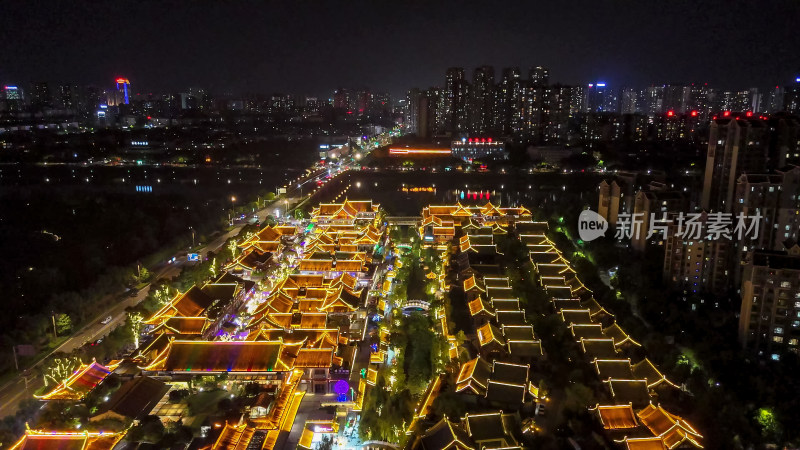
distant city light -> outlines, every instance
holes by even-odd
[[[400,148],[390,148],[389,153],[393,155],[434,155],[438,154],[447,155],[451,154],[451,149],[422,149]]]

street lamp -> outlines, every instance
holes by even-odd
[[[191,226],[188,228],[191,230],[192,236],[192,248],[194,248],[196,244],[195,243],[195,231],[193,227]]]

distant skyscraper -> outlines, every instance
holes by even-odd
[[[708,96],[709,93],[706,85],[692,85],[690,88],[690,96],[689,103],[687,106],[687,112],[691,113],[691,111],[697,111],[699,118],[704,121],[708,120],[710,111],[710,106]]]
[[[116,88],[118,93],[121,97],[121,103],[127,105],[130,101],[130,95],[129,91],[130,81],[126,78],[116,78]],[[116,103],[120,105],[120,102]]]
[[[596,82],[598,83],[589,84],[585,92],[584,111],[595,113],[614,113],[619,111],[619,97],[615,91],[608,87],[605,82]]]
[[[21,90],[17,86],[11,85],[5,85],[3,92],[3,98],[5,99],[6,109],[11,112],[18,112],[22,109],[23,95]]]
[[[735,184],[738,177],[743,173],[760,173],[765,171],[767,163],[768,131],[765,123],[761,120],[739,117],[718,119],[711,122],[710,129],[701,204],[702,209],[709,211],[732,212]]]
[[[642,103],[640,111],[650,117],[653,117],[662,113],[664,110],[663,104],[664,90],[664,86],[650,86],[644,90],[644,94],[641,99]]]
[[[334,109],[342,110],[352,112],[354,104],[352,93],[347,89],[341,89],[341,88],[334,91],[333,104]]]
[[[783,110],[783,89],[779,86],[775,86],[775,89],[770,89],[763,94],[762,98],[761,109],[759,113],[773,114]]]
[[[513,134],[519,138],[524,139],[531,139],[535,142],[539,142],[541,138],[542,112],[544,87],[540,86],[535,86],[529,80],[520,82],[520,88],[516,93],[516,97],[512,99],[513,103],[512,128]]]
[[[691,88],[680,84],[671,84],[664,86],[663,94],[664,98],[663,103],[663,111],[667,112],[671,111],[676,114],[681,114],[686,112],[690,99]]]
[[[568,143],[569,137],[569,125],[572,115],[572,100],[574,88],[557,84],[543,88],[543,104],[542,108],[543,138],[544,142],[550,144],[564,144]]]
[[[73,110],[77,108],[77,102],[78,90],[77,86],[67,85],[60,85],[57,87],[54,106],[60,109],[69,110]]]
[[[446,80],[444,92],[444,113],[446,117],[446,127],[445,131],[455,134],[466,134],[468,130],[468,116],[469,86],[465,78],[464,69],[459,67],[448,68],[446,75]]]
[[[784,110],[791,114],[800,114],[800,77],[798,77],[795,83],[784,88],[783,105]]]
[[[36,108],[52,107],[52,97],[51,92],[49,86],[47,82],[38,82],[34,83],[31,97],[31,105]]]
[[[539,66],[530,69],[529,74],[529,80],[533,86],[539,87],[549,85],[549,69]]]
[[[511,135],[511,126],[513,106],[513,99],[517,97],[520,83],[520,69],[517,67],[503,69],[502,76],[495,90],[494,103],[494,128],[495,132],[501,135]]]
[[[471,94],[471,104],[469,109],[470,121],[470,128],[471,132],[477,135],[482,135],[490,132],[493,126],[494,80],[495,75],[493,66],[482,66],[475,69],[473,79]]]
[[[419,88],[412,88],[407,92],[406,99],[406,111],[404,117],[404,127],[408,133],[417,133],[417,131],[419,116],[420,101],[421,95]]]
[[[633,114],[639,112],[637,108],[638,102],[638,90],[631,88],[622,88],[620,112],[623,114]]]

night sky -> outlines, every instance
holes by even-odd
[[[529,66],[542,65],[551,69],[551,82],[584,83],[601,80],[615,86],[676,82],[699,82],[727,88],[765,87],[792,82],[800,71],[800,4],[796,1],[579,1],[575,0],[502,2],[386,1],[325,1],[301,0],[286,2],[202,1],[7,1],[0,7],[0,84],[46,81],[110,86],[116,76],[127,76],[135,92],[179,92],[190,86],[206,87],[215,93],[274,92],[306,93],[327,96],[337,87],[365,87],[398,95],[415,86],[443,85],[446,67],[465,66],[469,77],[475,65],[494,64],[498,74],[503,66],[521,66],[525,78]]]

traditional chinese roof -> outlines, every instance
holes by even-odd
[[[113,433],[115,432],[58,431],[32,430],[28,429],[20,439],[9,448],[9,450],[36,450],[40,449],[47,450],[110,450],[124,437],[125,432]]]
[[[340,284],[352,291],[356,290],[358,279],[352,275],[348,273],[343,273],[330,281],[329,288],[337,288]]]
[[[526,319],[524,311],[503,311],[498,309],[496,313],[496,320],[500,326],[506,325],[511,326],[518,326],[527,325],[528,323]]]
[[[517,358],[521,358],[525,359],[532,358],[537,358],[543,355],[541,343],[539,340],[526,341],[528,340],[519,341],[508,339],[507,345],[509,354]]]
[[[480,357],[478,357],[462,364],[456,382],[456,392],[461,392],[467,389],[478,395],[485,395],[486,390],[489,377],[491,375],[492,367],[488,362]]]
[[[494,342],[502,346],[506,345],[505,339],[503,337],[502,332],[498,329],[491,323],[487,323],[477,329],[478,340],[481,347],[486,346]]]
[[[605,316],[610,317],[614,317],[614,315],[608,311],[598,303],[594,297],[592,297],[586,301],[582,303],[583,307],[589,309],[593,319],[597,317],[603,317]]]
[[[473,441],[479,444],[489,441],[493,444],[498,441],[501,442],[500,447],[505,448],[519,444],[514,438],[507,426],[507,421],[504,419],[502,411],[495,412],[480,414],[466,414],[462,421],[464,428]]]
[[[150,365],[145,369],[152,371],[181,372],[270,372],[290,370],[293,366],[296,352],[291,351],[291,346],[275,341],[237,341],[233,342],[211,341],[172,341],[164,356]]]
[[[215,300],[208,295],[199,287],[195,285],[184,293],[179,293],[170,302],[165,305],[145,322],[149,324],[157,324],[162,322],[168,318],[173,316],[190,317],[199,317]]]
[[[125,417],[135,419],[140,419],[145,415],[151,412],[156,405],[167,392],[169,390],[169,386],[163,382],[150,377],[136,377],[126,382],[118,389],[114,393],[109,400],[101,405],[100,410],[92,419],[94,421],[110,416]]]
[[[549,227],[547,222],[520,221],[515,223],[515,228],[517,233],[521,235],[525,234],[536,235],[546,235],[548,231]]]
[[[593,322],[591,318],[590,313],[588,309],[570,310],[564,310],[562,309],[559,313],[563,321],[567,324],[592,324]]]
[[[680,417],[670,413],[661,407],[650,404],[645,408],[637,413],[637,415],[643,424],[652,432],[654,436],[660,438],[666,447],[670,449],[674,448],[682,444],[688,444],[698,448],[702,448],[701,441],[702,437],[690,424]]]
[[[597,406],[596,410],[600,419],[601,423],[606,430],[614,430],[634,428],[638,426],[631,404],[627,405]]]
[[[515,298],[491,298],[491,304],[494,309],[498,311],[519,311],[520,309],[519,300]]]
[[[523,216],[530,216],[531,214],[530,210],[522,206],[512,207],[498,208],[502,215]]]
[[[463,430],[459,424],[450,422],[445,416],[436,424],[425,432],[420,439],[421,447],[425,450],[472,450],[477,448],[468,435],[465,430]]]
[[[569,310],[573,310],[582,309],[582,306],[580,300],[571,298],[565,299],[553,298],[552,302],[556,311],[559,312],[564,309]]]
[[[663,443],[661,439],[657,438],[628,438],[624,440],[627,450],[667,450],[667,447]]]
[[[569,326],[570,330],[576,341],[579,341],[583,338],[592,339],[603,338],[605,337],[602,331],[602,326],[599,324],[570,324]]]
[[[586,356],[591,362],[595,359],[617,359],[618,355],[612,339],[580,339],[581,348]]]
[[[50,391],[40,396],[34,396],[43,400],[81,400],[111,373],[116,366],[106,367],[94,361],[89,364],[81,364],[68,379],[57,385]]]
[[[365,213],[373,213],[379,211],[379,205],[373,204],[371,200],[355,201],[345,199],[344,203],[321,203],[319,206],[312,209],[312,220],[316,221],[323,219],[331,220],[338,219],[355,219],[358,214]]]
[[[517,405],[524,402],[526,390],[526,384],[518,385],[519,384],[506,383],[489,379],[487,386],[486,397],[489,401],[502,403],[510,405]]]
[[[208,319],[204,317],[178,317],[174,316],[167,319],[159,325],[154,328],[151,334],[162,334],[160,333],[179,335],[199,335],[203,333],[208,322]]]
[[[509,287],[494,286],[486,287],[486,296],[493,301],[496,299],[514,299],[513,290]]]
[[[294,361],[294,367],[299,368],[327,368],[331,367],[334,354],[335,348],[330,348],[312,349],[304,348],[299,351],[295,360]]]
[[[212,447],[215,450],[219,449],[232,450],[245,450],[247,447],[256,430],[255,428],[244,423],[233,425],[226,422],[225,426]]]
[[[361,291],[356,292],[352,292],[343,285],[339,285],[338,289],[329,291],[323,302],[319,307],[319,311],[330,311],[343,312],[353,311],[358,308],[360,301],[360,297]]]
[[[662,384],[673,387],[678,388],[678,385],[668,380],[667,377],[656,368],[649,359],[645,358],[645,359],[633,365],[632,369],[634,377],[638,379],[646,379],[649,388],[655,388],[662,385]]]
[[[272,254],[271,252],[266,252],[254,250],[245,253],[240,256],[233,262],[225,267],[226,270],[232,270],[233,268],[240,267],[247,270],[254,270],[270,261]]]
[[[474,316],[482,313],[494,316],[491,305],[486,302],[481,296],[477,296],[477,297],[468,303],[469,310],[471,315]]]
[[[611,378],[616,379],[635,379],[631,369],[631,364],[629,359],[612,359],[608,360],[602,359],[596,359],[593,364],[598,375],[601,380],[606,380]]]
[[[645,380],[617,379],[609,379],[603,381],[609,388],[611,394],[616,404],[630,404],[637,409],[648,405],[650,401],[649,391]]]
[[[548,295],[555,298],[569,298],[573,295],[573,291],[569,286],[553,285],[545,285],[545,290]]]
[[[628,344],[636,346],[642,346],[631,337],[615,322],[615,323],[608,327],[602,330],[604,337],[613,339],[616,346],[620,346]]]
[[[535,341],[533,326],[531,325],[509,325],[501,324],[501,330],[505,338],[509,342],[531,342]]]
[[[530,367],[528,364],[517,364],[499,361],[494,361],[492,364],[492,373],[490,381],[518,385],[523,385],[527,384]]]
[[[327,329],[306,329],[298,328],[286,329],[282,328],[274,329],[268,329],[264,328],[250,333],[247,337],[246,341],[277,341],[279,340],[288,344],[294,344],[301,343],[303,348],[329,348],[338,346],[340,339],[339,331],[337,328]]]
[[[290,274],[285,279],[281,286],[287,288],[294,288],[323,287],[325,284],[325,279],[323,275],[319,274]]]
[[[463,281],[463,288],[465,292],[469,291],[474,289],[481,292],[485,292],[485,289],[482,284],[476,276],[473,275]]]

